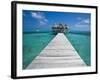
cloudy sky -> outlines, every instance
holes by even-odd
[[[27,32],[32,31],[50,31],[52,26],[55,24],[53,23],[63,23],[68,25],[71,32],[72,31],[90,31],[90,19],[91,15],[88,13],[78,13],[62,12],[56,12],[40,11],[35,11],[23,10],[23,30],[24,32],[29,31]]]

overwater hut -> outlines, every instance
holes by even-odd
[[[61,33],[66,33],[68,30],[68,26],[65,24],[60,23],[58,24],[54,24],[54,27],[53,25],[52,30],[54,34]]]

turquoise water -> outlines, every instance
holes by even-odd
[[[23,33],[23,69],[24,69],[30,64],[33,59],[35,59],[36,56],[38,56],[42,49],[43,51],[44,47],[46,47],[49,42],[53,39],[55,35],[53,35],[50,33]],[[76,34],[68,33],[67,32],[66,37],[68,37],[68,39],[69,39],[71,43],[77,51],[81,57],[87,65],[90,65],[91,61],[90,63],[90,36],[85,34],[86,35],[80,34]]]
[[[44,47],[47,46],[47,45],[52,39],[55,35],[51,35],[50,33],[27,33],[23,34],[23,69],[25,69],[38,54],[39,56],[39,54]]]
[[[90,38],[90,34],[78,34],[68,33],[67,35],[66,33],[66,38],[67,36],[69,40],[76,50],[80,56],[89,67],[91,64],[91,59],[90,61],[91,57],[89,56],[91,56],[90,52],[91,54],[90,50],[91,52],[90,46],[91,48],[90,43],[91,43],[90,40],[91,42]]]

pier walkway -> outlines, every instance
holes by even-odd
[[[38,56],[30,63],[26,69],[34,69],[38,68],[36,69],[43,68],[53,68],[68,67],[75,67],[86,66],[85,62],[84,62],[78,54],[77,52],[72,45],[65,35],[62,33],[58,33],[51,41],[44,49],[45,50],[42,50]]]

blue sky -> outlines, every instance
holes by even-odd
[[[29,31],[27,32],[36,31],[50,31],[52,26],[56,23],[63,23],[68,25],[69,26],[69,30],[72,31],[90,31],[90,20],[91,14],[87,13],[76,13],[72,12],[74,13],[68,12],[58,12],[42,11],[37,11],[23,10],[23,31],[25,32]]]

